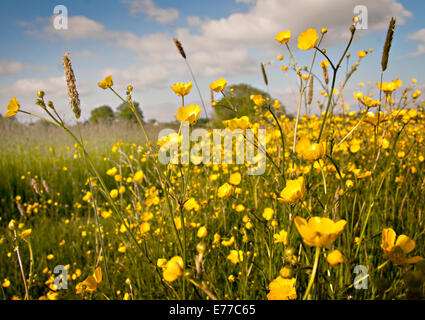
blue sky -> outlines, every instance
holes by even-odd
[[[44,89],[47,100],[52,100],[68,121],[72,121],[72,114],[68,105],[61,61],[63,54],[68,51],[73,65],[82,104],[82,118],[86,119],[94,108],[106,104],[116,109],[120,102],[112,94],[97,87],[97,82],[107,75],[112,74],[117,89],[124,94],[127,85],[131,84],[135,87],[134,98],[141,104],[146,119],[155,118],[161,121],[172,120],[180,101],[169,88],[176,81],[186,82],[192,79],[184,62],[175,49],[172,38],[176,36],[181,40],[198,81],[204,100],[209,105],[209,83],[224,76],[230,84],[244,82],[265,90],[259,67],[260,62],[273,62],[268,68],[271,95],[280,99],[291,113],[295,111],[295,105],[288,81],[280,68],[289,58],[286,48],[273,39],[279,31],[290,29],[292,33],[290,44],[299,65],[310,65],[313,52],[296,50],[296,39],[301,32],[311,27],[318,28],[327,27],[329,31],[323,43],[331,58],[337,59],[344,49],[354,7],[362,3],[352,0],[337,1],[333,0],[221,0],[215,1],[193,0],[134,0],[98,1],[94,0],[52,1],[16,1],[6,0],[0,2],[0,35],[2,42],[0,53],[0,97],[1,113],[5,113],[7,102],[15,95],[24,109],[34,112],[40,111],[34,103],[37,90]],[[372,48],[374,53],[365,56],[345,93],[347,104],[354,104],[352,93],[360,82],[371,82],[371,88],[379,79],[381,52],[390,18],[395,15],[398,22],[391,52],[389,67],[384,76],[385,81],[390,81],[398,77],[408,86],[412,77],[417,79],[417,86],[422,90],[425,82],[424,64],[425,50],[425,2],[417,0],[376,0],[364,2],[368,10],[368,30],[358,30],[350,52],[354,58],[357,51]],[[53,9],[58,4],[65,5],[68,11],[68,30],[54,30],[53,25]],[[194,88],[187,99],[187,103],[202,104]],[[282,63],[275,58],[280,53],[285,57]],[[29,120],[23,115],[19,115],[21,121]],[[297,79],[290,73],[292,84]],[[315,100],[321,97],[316,93]]]

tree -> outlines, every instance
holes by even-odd
[[[123,103],[117,107],[116,118],[120,120],[126,121],[137,122],[137,118],[136,117],[130,108],[126,103]],[[133,104],[135,108],[136,112],[140,118],[143,123],[144,120],[143,113],[139,106],[139,103],[134,101]]]
[[[253,103],[250,99],[251,95],[262,95],[264,99],[270,98],[272,102],[276,99],[271,98],[269,94],[261,90],[251,86],[247,84],[241,84],[233,85],[226,88],[224,91],[226,98],[222,97],[220,101],[216,101],[216,105],[214,108],[217,120],[221,123],[222,120],[230,119],[235,117],[248,116],[251,120],[256,117],[255,112],[253,107]],[[230,107],[229,100],[231,104],[237,108],[238,112],[237,114],[224,106]],[[283,112],[284,114],[285,109],[281,103]]]
[[[97,123],[107,121],[113,121],[114,119],[114,113],[111,107],[106,105],[93,109],[91,112],[90,122]]]

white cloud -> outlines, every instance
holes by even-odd
[[[188,24],[188,25],[192,27],[198,26],[202,24],[202,20],[199,17],[195,16],[190,16],[186,19]]]
[[[329,31],[326,37],[325,45],[338,41],[347,37],[357,0],[336,1],[330,0],[307,0],[303,1],[295,0],[282,1],[278,0],[257,0],[246,13],[235,13],[220,19],[209,19],[202,21],[196,17],[188,17],[188,25],[198,24],[197,33],[193,33],[187,28],[180,28],[175,31],[176,37],[181,41],[191,63],[202,75],[209,76],[240,74],[241,72],[250,73],[257,68],[255,61],[250,54],[250,49],[261,49],[267,53],[275,52],[281,46],[273,39],[280,30],[291,29],[294,43],[298,34],[309,27],[321,28],[326,26]],[[98,39],[106,41],[114,46],[127,49],[137,53],[140,62],[144,63],[139,69],[149,64],[157,64],[170,67],[167,72],[171,75],[177,61],[181,60],[174,46],[171,35],[164,33],[150,34],[139,36],[133,33],[108,30],[103,24],[82,16],[69,17],[69,30],[55,30],[50,24],[44,28],[45,33],[57,35],[67,39]],[[412,14],[395,0],[377,0],[368,4],[368,22],[370,30],[382,30],[387,28],[390,17],[395,16],[399,25]],[[153,1],[139,0],[123,0],[130,5],[131,12],[149,12],[155,17],[156,8]],[[358,30],[360,35],[364,30]]]
[[[211,20],[204,23],[202,27],[204,37],[215,43],[219,42],[238,43],[250,43],[259,46],[265,45],[269,47],[271,42],[279,31],[290,29],[294,37],[309,27],[318,28],[327,27],[329,31],[327,38],[333,41],[338,41],[347,37],[350,24],[353,17],[353,9],[358,4],[358,0],[335,1],[331,0],[306,0],[302,1],[296,0],[283,1],[279,0],[257,0],[255,5],[251,7],[247,13],[235,13],[226,18]],[[382,30],[388,27],[388,22],[392,16],[397,17],[397,24],[403,24],[405,19],[411,16],[410,12],[404,9],[402,5],[394,0],[376,0],[367,4],[368,14],[368,27],[372,30]]]
[[[84,49],[84,50],[72,52],[72,56],[74,57],[85,58],[90,58],[88,59],[94,58],[98,58],[100,55],[89,50]]]
[[[43,29],[44,32],[42,36],[47,36],[47,37],[55,35],[62,37],[65,39],[90,39],[99,38],[103,39],[107,38],[107,33],[103,24],[88,18],[84,16],[69,16],[68,19],[68,29],[55,29],[52,22],[54,17],[51,17],[49,22]]]
[[[418,56],[424,54],[425,54],[425,28],[423,28],[408,36],[408,39],[419,41],[423,42],[422,43],[418,45],[417,51],[409,53],[410,56]]]
[[[153,18],[160,23],[171,23],[178,19],[179,15],[179,10],[172,8],[163,9],[165,8],[160,8],[156,6],[153,0],[122,0],[122,2],[130,5],[130,14],[135,14],[140,12],[144,13]]]
[[[114,83],[116,83],[118,86],[125,87],[130,84],[136,87],[139,91],[144,90],[147,86],[149,89],[156,88],[161,88],[165,86],[168,78],[170,75],[170,70],[166,66],[160,65],[152,65],[148,66],[142,67],[133,66],[127,69],[108,68],[101,71],[102,76],[113,75]]]
[[[0,60],[0,76],[4,76],[21,72],[22,71],[28,67],[27,64],[16,61],[12,61]]]

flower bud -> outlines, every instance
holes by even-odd
[[[295,249],[291,247],[289,248],[287,248],[284,253],[285,257],[288,259],[292,258],[292,257],[295,253]]]
[[[14,229],[15,231],[16,225],[16,221],[13,219],[9,222],[8,227],[9,229],[13,231]]]
[[[201,242],[197,244],[196,249],[199,254],[204,254],[205,250],[206,252],[206,247],[205,243]]]

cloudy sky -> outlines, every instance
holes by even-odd
[[[209,104],[209,83],[223,76],[231,84],[244,82],[265,90],[260,69],[260,62],[273,62],[267,68],[272,96],[281,99],[290,113],[295,111],[295,105],[288,80],[280,68],[282,63],[275,58],[282,53],[286,62],[289,57],[286,48],[273,39],[279,31],[291,29],[293,39],[289,43],[299,64],[310,65],[313,52],[296,50],[296,39],[300,33],[310,27],[317,28],[327,27],[329,31],[323,43],[331,58],[338,59],[347,42],[354,6],[364,3],[368,10],[368,30],[358,30],[350,51],[354,57],[357,51],[372,48],[373,53],[364,58],[359,71],[353,77],[346,97],[351,97],[359,82],[379,82],[380,58],[388,24],[392,15],[398,19],[389,65],[383,80],[390,81],[398,77],[407,85],[414,76],[420,88],[425,82],[425,0],[372,0],[360,2],[356,0],[165,0],[84,0],[44,1],[4,0],[0,2],[0,113],[4,114],[9,99],[15,95],[25,110],[40,112],[34,102],[38,90],[43,89],[48,100],[52,100],[68,122],[73,119],[68,103],[61,59],[65,51],[70,53],[82,105],[82,118],[86,119],[94,108],[106,104],[116,108],[120,103],[111,92],[100,89],[96,84],[107,75],[112,75],[117,89],[124,95],[126,86],[131,83],[135,88],[134,99],[140,102],[146,119],[156,118],[161,121],[171,121],[180,102],[169,87],[176,81],[186,82],[192,80],[188,68],[174,46],[173,37],[179,38],[185,49],[191,66],[196,76],[205,102]],[[68,29],[54,29],[54,8],[58,5],[65,5],[68,16]],[[188,103],[202,104],[194,87],[188,99]],[[23,115],[19,115],[21,121],[29,120]]]

